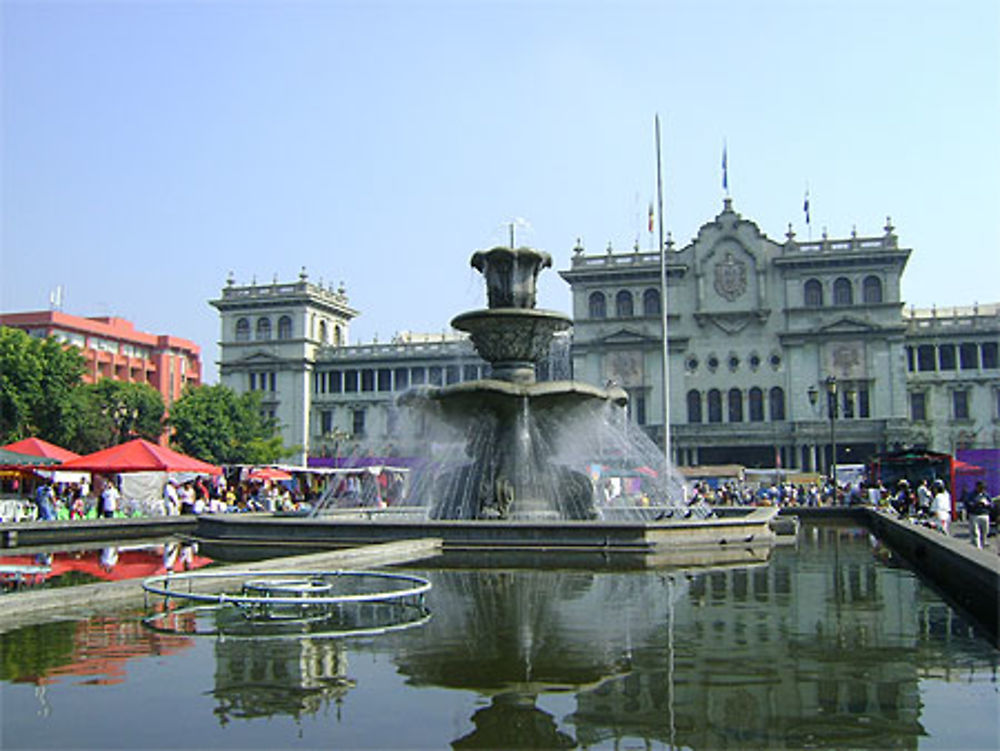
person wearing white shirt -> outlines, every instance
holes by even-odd
[[[105,485],[101,495],[102,501],[102,513],[105,518],[110,518],[114,517],[118,505],[119,493],[114,483],[109,481]]]
[[[950,523],[952,511],[952,503],[950,494],[946,488],[943,481],[939,479],[934,481],[934,494],[932,502],[932,509],[936,519],[938,528],[947,535],[950,534]]]

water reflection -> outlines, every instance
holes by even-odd
[[[277,641],[234,640],[222,639],[217,641],[215,649],[216,667],[213,695],[217,702],[214,712],[223,725],[234,719],[287,715],[297,718],[324,710],[332,703],[339,704],[343,697],[356,684],[347,675],[347,654],[343,643],[338,641],[293,638]]]
[[[917,748],[927,735],[945,739],[955,727],[940,727],[975,703],[996,707],[998,650],[865,533],[854,528],[805,527],[796,548],[779,548],[768,563],[689,573],[663,570],[624,572],[569,570],[436,570],[422,573],[434,582],[427,603],[433,617],[412,629],[358,640],[321,638],[309,632],[260,639],[248,632],[238,638],[165,635],[142,629],[135,620],[113,619],[23,629],[0,636],[4,681],[56,682],[68,674],[115,680],[124,675],[122,664],[96,663],[95,641],[113,631],[116,660],[207,644],[215,661],[210,687],[201,686],[193,700],[210,701],[216,729],[281,717],[326,724],[334,706],[338,724],[360,726],[367,743],[378,748],[411,745],[388,723],[352,709],[349,697],[378,685],[387,706],[400,707],[403,723],[435,723],[455,748],[602,747],[661,744],[670,748],[871,747]],[[964,745],[998,746],[995,722],[968,727]],[[204,633],[206,614],[176,613],[172,630]],[[936,726],[928,726],[927,685],[955,688],[934,691]],[[480,703],[462,713],[466,727],[454,727],[454,711],[471,695]],[[200,727],[206,745],[213,745],[212,728]],[[348,664],[366,666],[353,676]]]

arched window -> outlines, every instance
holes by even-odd
[[[604,293],[599,291],[594,291],[589,297],[589,317],[593,319],[602,319],[606,317],[606,299]]]
[[[882,283],[879,277],[872,275],[865,278],[863,282],[863,299],[866,304],[879,303],[883,301]]]
[[[849,279],[843,277],[835,279],[833,287],[834,305],[844,306],[853,304],[853,286]]]
[[[632,317],[634,313],[633,301],[633,297],[631,292],[627,290],[622,290],[617,293],[615,301],[616,305],[616,316],[620,318],[628,317]]]
[[[277,334],[278,339],[292,339],[292,319],[288,316],[281,316],[278,321]]]
[[[325,320],[321,320],[319,324],[319,340],[321,344],[327,344],[329,340],[328,339],[328,333],[327,324]]]
[[[334,345],[338,347],[343,346],[343,332],[341,326],[334,326]]]
[[[262,317],[257,320],[256,327],[256,340],[271,340],[271,323],[269,318]]]
[[[822,284],[816,279],[810,279],[805,282],[804,289],[804,298],[805,306],[810,307],[823,307],[823,291]]]
[[[688,423],[693,424],[700,424],[702,421],[702,401],[700,392],[697,390],[690,390],[687,394],[687,403]]]
[[[731,423],[738,423],[743,421],[743,398],[741,390],[733,387],[728,394],[728,421]]]
[[[763,422],[764,416],[763,393],[759,387],[754,387],[749,390],[748,396],[749,404],[749,420],[752,422]]]
[[[707,393],[708,401],[708,423],[722,423],[722,407],[721,392],[716,389],[712,389]]]
[[[236,341],[243,342],[249,341],[251,329],[248,319],[244,318],[241,318],[236,321],[235,330],[235,337]]]
[[[661,311],[660,304],[660,292],[656,289],[651,288],[645,290],[642,297],[643,309],[643,315],[647,317],[656,316],[660,315]]]
[[[779,387],[775,387],[770,390],[770,421],[785,421],[785,399],[783,389]]]

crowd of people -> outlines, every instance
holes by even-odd
[[[289,482],[242,480],[237,472],[228,480],[225,474],[214,478],[198,476],[183,480],[169,477],[158,498],[135,499],[124,494],[120,477],[95,475],[93,484],[87,481],[66,483],[42,481],[35,486],[34,491],[23,496],[20,502],[7,509],[0,521],[41,520],[63,520],[213,513],[263,511],[295,511],[313,495],[294,480]]]
[[[194,476],[187,479],[170,478],[164,483],[161,498],[140,502],[122,496],[120,476],[94,476],[94,483],[39,483],[31,497],[33,508],[25,517],[45,520],[240,512],[293,512],[313,505],[323,489],[300,479],[288,481],[254,480],[243,470],[238,469],[214,477]],[[892,489],[879,482],[849,484],[729,481],[714,485],[706,481],[693,482],[686,497],[688,506],[797,506],[808,507],[866,505],[887,510],[950,535],[953,506],[951,494],[942,479],[925,479],[914,485],[902,478]],[[348,474],[334,478],[336,506],[346,504],[383,507],[401,497],[402,480],[388,472],[374,474],[360,469],[356,476]],[[980,481],[973,491],[964,493],[958,502],[958,512],[968,519],[971,542],[982,549],[1000,510],[1000,499],[991,499]],[[606,491],[603,499],[607,505],[612,490],[606,481],[601,487]],[[641,497],[639,505],[649,505],[648,497]]]
[[[944,480],[926,478],[912,486],[908,479],[902,479],[891,489],[880,482],[837,485],[836,489],[830,482],[820,484],[760,483],[729,481],[713,487],[707,482],[695,482],[692,488],[691,501],[703,501],[713,506],[722,505],[803,506],[807,507],[864,505],[891,510],[899,516],[930,526],[946,534],[951,534],[951,522],[954,510],[969,521],[971,542],[979,548],[985,547],[991,527],[995,527],[1000,506],[1000,499],[991,499],[982,481],[977,482],[973,490],[962,494],[956,505]]]

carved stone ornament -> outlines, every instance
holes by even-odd
[[[609,354],[605,360],[607,377],[623,387],[640,386],[643,381],[643,357],[641,352],[635,351],[617,351]]]
[[[714,268],[715,273],[714,288],[719,295],[731,302],[742,296],[747,291],[747,268],[744,262],[734,258],[731,253],[726,253],[725,259],[717,263]]]

